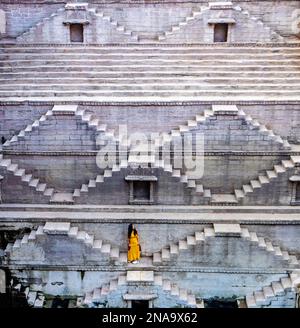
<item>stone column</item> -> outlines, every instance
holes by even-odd
[[[6,276],[5,271],[0,269],[0,293],[6,293]]]
[[[5,34],[6,32],[6,16],[5,11],[0,9],[0,37],[1,35],[1,34]]]
[[[2,182],[4,178],[1,174],[0,176],[0,205],[2,202]]]

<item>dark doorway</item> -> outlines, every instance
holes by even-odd
[[[149,301],[143,300],[132,300],[132,309],[137,310],[144,310],[149,308]]]
[[[300,184],[298,181],[296,184],[296,188],[295,199],[298,203],[300,200]]]
[[[223,299],[213,298],[215,299],[204,300],[205,309],[206,308],[237,308],[237,301],[232,299]]]
[[[136,200],[150,200],[150,182],[148,181],[134,181],[133,184],[133,199]]]
[[[83,41],[83,25],[81,24],[70,24],[70,41],[73,42],[78,42],[82,43]]]
[[[215,24],[214,27],[214,42],[227,42],[228,36],[228,24],[221,23],[219,24]]]

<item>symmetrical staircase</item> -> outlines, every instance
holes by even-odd
[[[4,159],[3,155],[1,153],[0,156],[0,167],[4,168],[7,172],[20,179],[20,183],[23,183],[27,185],[35,191],[39,193],[47,198],[51,199],[54,193],[54,188],[49,188],[46,183],[40,182],[39,178],[35,178],[32,174],[27,173],[24,168],[20,168],[18,164],[12,163],[11,159]]]
[[[189,235],[185,238],[180,240],[176,243],[172,243],[164,248],[159,252],[153,253],[153,264],[158,265],[165,264],[175,259],[181,252],[193,247],[197,247],[197,245],[202,244],[209,238],[213,238],[218,237],[218,231],[216,231],[218,225],[214,225],[211,227],[206,227],[203,231],[197,232],[193,235]],[[286,263],[290,266],[295,267],[299,267],[300,263],[296,256],[289,254],[289,252],[284,250],[279,246],[272,242],[267,238],[261,237],[256,234],[256,232],[252,232],[245,228],[241,228],[233,224],[231,229],[231,224],[227,224],[228,234],[231,235],[233,228],[237,230],[239,237],[249,241],[254,244],[259,248],[263,249],[271,255],[277,257],[275,258],[280,259]],[[225,231],[222,235],[226,235]]]
[[[299,281],[299,274],[295,272],[290,274],[286,277],[281,278],[279,281],[275,281],[271,283],[271,285],[263,287],[260,291],[256,291],[252,294],[246,296],[245,301],[245,307],[250,308],[276,307],[280,307],[277,300],[281,298],[279,297],[284,297],[285,294],[290,292],[295,293],[297,289],[296,286],[296,281],[299,286],[300,279]]]
[[[8,243],[5,252],[6,257],[9,259],[10,254],[15,250],[29,243],[33,243],[38,242],[39,237],[44,235],[48,233],[52,233],[58,232],[61,234],[66,234],[68,237],[73,238],[98,251],[109,257],[111,261],[116,261],[119,263],[127,263],[127,257],[121,256],[120,252],[118,247],[115,247],[108,243],[102,240],[94,238],[94,235],[90,234],[83,230],[80,230],[77,226],[73,226],[69,223],[59,222],[46,222],[44,226],[40,226],[36,229],[30,231],[32,232],[24,234],[21,238],[17,238],[14,243]]]
[[[184,18],[185,19],[176,24],[172,25],[170,29],[166,31],[165,31],[158,35],[157,39],[160,41],[167,39],[168,36],[172,35],[176,32],[180,31],[181,29],[182,28],[188,25],[188,24],[196,19],[199,19],[203,12],[209,10],[209,7],[203,7],[205,8],[200,8],[196,10],[192,10],[191,14],[190,14]]]
[[[139,40],[138,34],[132,31],[123,25],[119,23],[119,22],[103,12],[96,8],[88,8],[87,11],[96,17],[98,17],[104,21],[109,23],[115,30],[124,34],[124,36],[129,37],[134,41],[138,42]]]
[[[82,303],[87,306],[92,308],[95,304],[103,302],[106,299],[107,295],[115,291],[124,287],[130,283],[134,283],[138,284],[141,282],[146,282],[152,284],[154,288],[161,288],[165,292],[178,299],[181,305],[188,307],[193,307],[204,308],[203,301],[197,301],[194,294],[184,288],[180,288],[177,284],[168,279],[164,279],[161,274],[155,274],[151,271],[143,271],[142,275],[146,277],[145,279],[141,278],[141,271],[127,271],[127,274],[122,274],[116,278],[101,286],[94,289],[90,292],[87,292],[85,295]],[[135,292],[140,289],[135,288]]]
[[[269,184],[272,180],[277,178],[282,174],[286,173],[289,169],[294,169],[296,164],[300,162],[300,157],[298,156],[291,156],[289,160],[283,160],[282,159],[281,164],[274,165],[273,170],[267,170],[265,174],[263,174],[259,175],[257,179],[253,180],[251,180],[249,184],[247,184],[243,185],[242,189],[236,189],[235,192],[235,196],[238,201],[242,200],[245,197],[249,194],[253,193],[256,190],[263,187],[265,184]]]
[[[63,8],[56,9],[58,10],[49,16],[44,18],[33,26],[21,34],[16,38],[17,42],[22,43],[22,42],[26,42],[28,36],[33,33],[38,31],[43,25],[47,23],[51,20],[59,15],[61,15],[65,10],[64,6]]]

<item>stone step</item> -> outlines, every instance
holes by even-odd
[[[275,252],[275,250],[272,243],[270,241],[266,241],[266,250],[270,252]]]
[[[281,165],[274,165],[274,169],[277,174],[283,173],[287,170]]]
[[[294,255],[290,255],[289,260],[292,265],[299,265],[299,261],[298,261],[296,256]]]
[[[257,54],[268,55],[281,54],[285,55],[290,54],[299,56],[299,46],[297,45],[291,47],[283,45],[277,46],[269,46],[266,44],[256,45],[237,45],[225,44],[203,45],[179,45],[174,46],[170,44],[162,47],[153,44],[145,45],[138,45],[136,44],[129,47],[125,44],[116,46],[112,45],[72,45],[72,47],[68,46],[32,45],[6,44],[1,44],[0,49],[1,53],[6,55],[11,54],[26,54],[30,55],[35,54],[57,54],[61,55],[68,54],[76,54],[81,57],[85,54],[91,53],[99,55],[112,54],[116,53],[120,55],[130,53],[152,55],[156,53],[177,53],[187,54],[191,53],[207,55],[208,54],[212,55],[220,53],[223,55],[225,53],[229,55],[236,54],[239,56],[244,53],[247,56],[253,54],[254,58]]]
[[[179,240],[178,247],[179,247],[179,251],[183,250],[187,250],[188,249],[188,245],[186,240]]]
[[[95,302],[101,300],[101,288],[95,288],[92,293],[93,293],[92,296],[92,302]]]
[[[154,284],[159,286],[163,286],[163,280],[161,275],[157,274],[154,276]]]
[[[34,230],[32,230],[29,235],[28,238],[28,242],[33,241],[35,241],[36,237],[36,231]]]
[[[182,300],[187,301],[188,295],[187,290],[183,288],[180,288],[179,291],[179,298]]]
[[[246,304],[248,308],[254,308],[258,307],[256,303],[254,295],[247,295],[246,298]]]
[[[204,234],[205,238],[213,237],[215,236],[215,232],[213,228],[206,227],[205,229],[204,227]]]
[[[110,254],[111,250],[111,245],[109,244],[102,244],[101,251],[103,253]]]
[[[142,90],[146,93],[157,92],[158,94],[162,94],[168,92],[172,93],[179,92],[188,94],[193,93],[202,93],[207,92],[212,93],[213,91],[219,94],[224,94],[228,91],[234,94],[241,93],[245,95],[254,94],[256,90],[260,94],[265,93],[263,92],[274,94],[277,89],[279,93],[296,94],[296,91],[299,90],[300,86],[284,85],[278,85],[278,87],[269,85],[261,85],[256,88],[256,87],[250,85],[245,87],[240,85],[217,85],[185,84],[177,83],[173,85],[164,83],[160,84],[157,83],[152,85],[148,84],[138,85],[134,86],[130,84],[125,85],[117,84],[110,85],[106,84],[104,85],[90,84],[85,86],[81,85],[77,85],[73,87],[70,85],[49,85],[41,86],[37,85],[27,86],[19,85],[8,87],[4,86],[0,86],[1,97],[6,92],[8,96],[12,94],[20,95],[21,94],[38,95],[39,93],[43,95],[54,95],[54,93],[72,95],[80,90],[85,94],[90,95],[94,94],[97,95],[126,92],[131,93],[135,91],[140,93]],[[189,130],[189,126],[180,126],[180,132],[186,132]],[[274,138],[277,143],[278,136],[274,137]],[[88,121],[88,117],[87,119],[84,121]]]
[[[209,53],[204,53],[184,51],[179,50],[176,53],[168,52],[163,47],[152,49],[152,52],[140,49],[141,50],[134,53],[124,49],[123,48],[122,53],[116,53],[112,49],[106,53],[101,54],[101,58],[98,53],[90,53],[87,51],[81,51],[79,48],[77,53],[67,52],[39,53],[38,47],[36,52],[28,53],[25,51],[22,53],[19,52],[15,53],[0,53],[0,63],[19,61],[25,62],[27,61],[31,62],[38,61],[67,60],[82,60],[83,58],[87,60],[99,60],[99,57],[103,60],[110,60],[112,59],[117,60],[126,59],[130,60],[141,59],[169,59],[176,60],[180,59],[199,60],[204,60],[208,58],[212,60],[224,60],[224,53],[213,52],[212,47]],[[237,60],[284,60],[295,60],[299,59],[299,55],[295,54],[279,53],[267,53],[263,54],[257,53],[245,53],[241,52],[237,53],[228,53],[226,55],[226,59]],[[201,51],[205,50],[203,47]],[[185,50],[189,49],[181,49]]]
[[[265,239],[262,237],[258,237],[258,246],[264,248],[268,247],[267,246]]]
[[[166,279],[164,279],[162,283],[162,288],[166,291],[171,291],[171,284],[170,280]]]
[[[250,240],[253,242],[258,243],[259,242],[257,234],[254,232],[250,232]]]
[[[271,285],[272,288],[274,293],[276,296],[280,295],[284,295],[284,289],[280,282],[272,282]]]
[[[187,244],[188,246],[192,246],[196,245],[196,241],[195,236],[187,236]]]
[[[290,277],[284,277],[286,278],[281,278],[280,280],[282,287],[283,285],[284,290],[292,290],[293,286],[292,279],[291,281]]]
[[[255,293],[254,291],[254,296],[256,304],[258,305],[262,305],[266,303],[266,299],[264,294],[263,291],[256,291]]]
[[[247,239],[251,239],[251,235],[248,229],[246,228],[241,228],[241,235],[242,237]]]
[[[270,170],[266,171],[266,173],[269,179],[273,179],[277,178],[277,173],[273,170]]]
[[[113,80],[108,77],[96,78],[98,77],[82,77],[80,78],[64,76],[60,78],[52,78],[51,75],[41,78],[36,74],[37,78],[25,78],[21,75],[14,74],[10,78],[2,79],[0,74],[0,82],[2,86],[11,84],[22,85],[54,85],[59,86],[70,85],[91,85],[114,84],[129,85],[127,84],[150,85],[157,83],[162,84],[167,84],[174,83],[174,77],[162,76],[158,76],[155,78],[140,77],[130,78],[114,76]],[[188,77],[190,76],[182,77],[176,76],[176,80],[178,84],[185,84],[192,85],[197,83],[210,83],[216,85],[223,85],[230,82],[233,85],[274,85],[300,84],[300,79],[289,77],[291,78],[274,77],[274,79],[243,77],[245,78],[237,78],[229,76],[224,78],[218,76],[214,77]],[[201,123],[205,117],[198,115],[195,120],[191,120],[190,124],[195,125],[195,122]],[[25,136],[24,131],[22,131],[18,134],[18,138],[21,138]],[[269,134],[264,132],[261,128],[259,133]]]
[[[171,295],[175,296],[179,296],[179,287],[178,286],[174,284],[174,285],[171,286],[171,292],[170,290]]]
[[[113,56],[105,58],[90,58],[87,56],[83,55],[82,58],[71,59],[63,56],[59,59],[55,58],[45,59],[42,56],[38,59],[18,59],[0,60],[0,68],[4,69],[5,68],[40,67],[51,66],[64,67],[80,66],[87,67],[94,67],[106,65],[122,66],[126,63],[130,66],[136,65],[139,66],[148,66],[157,65],[155,66],[172,65],[202,66],[212,65],[221,66],[225,65],[232,66],[251,66],[255,65],[260,66],[264,65],[273,67],[294,66],[299,64],[300,60],[292,57],[288,58],[265,58],[267,57],[255,58],[246,57],[242,60],[228,56],[222,58],[212,57],[190,57],[180,56],[174,57],[157,55],[155,58],[144,56],[127,56],[124,58],[118,58]]]
[[[179,253],[179,245],[177,244],[170,244],[170,256],[174,255],[178,255]]]
[[[282,257],[283,255],[281,250],[279,246],[274,246],[273,249],[274,247],[274,252],[276,256],[278,256]]]
[[[158,253],[154,253],[153,256],[153,264],[161,264],[162,262],[162,260],[161,253],[157,252]]]
[[[205,241],[205,237],[204,232],[196,232],[195,235],[195,239],[196,243],[200,243]]]
[[[253,191],[253,189],[251,185],[243,185],[242,189],[243,187],[243,191],[246,195],[248,193],[252,193]]]
[[[163,248],[161,252],[161,257],[162,261],[169,261],[170,259],[170,250],[166,248]]]
[[[267,287],[263,287],[263,293],[265,298],[267,299],[275,296],[274,292],[271,286],[265,286]]]
[[[83,303],[86,305],[88,305],[92,303],[93,301],[93,292],[87,292],[85,295]]]

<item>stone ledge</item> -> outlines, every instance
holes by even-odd
[[[198,47],[212,47],[210,48],[219,47],[227,48],[234,47],[242,47],[244,48],[249,47],[254,48],[258,47],[265,48],[296,48],[300,47],[300,43],[298,42],[275,43],[271,42],[267,43],[259,42],[249,42],[245,43],[191,43],[171,44],[163,43],[165,44],[155,43],[148,43],[144,44],[136,43],[130,43],[126,44],[122,43],[109,43],[105,44],[93,43],[84,43],[81,47],[83,48],[88,46],[93,47],[105,48],[106,47],[119,47],[126,48],[135,47],[146,48],[153,47],[170,48],[191,47],[189,48]],[[74,47],[78,47],[78,44],[66,43],[1,43],[0,48],[2,47],[5,48],[5,46],[17,48],[35,48],[42,47],[40,48],[54,47],[67,48]]]
[[[128,271],[127,274],[127,282],[153,282],[154,280],[154,272],[152,271]]]
[[[45,227],[44,225],[43,231],[48,234],[60,234],[65,235],[69,232],[71,224],[68,222],[46,222]]]
[[[123,297],[123,299],[127,301],[130,300],[152,300],[158,297],[158,295],[156,294],[124,294]]]
[[[216,237],[225,237],[223,236],[230,237],[241,237],[241,226],[238,224],[229,224],[231,223],[225,224],[220,224],[214,223],[213,226],[214,226],[215,234]]]

